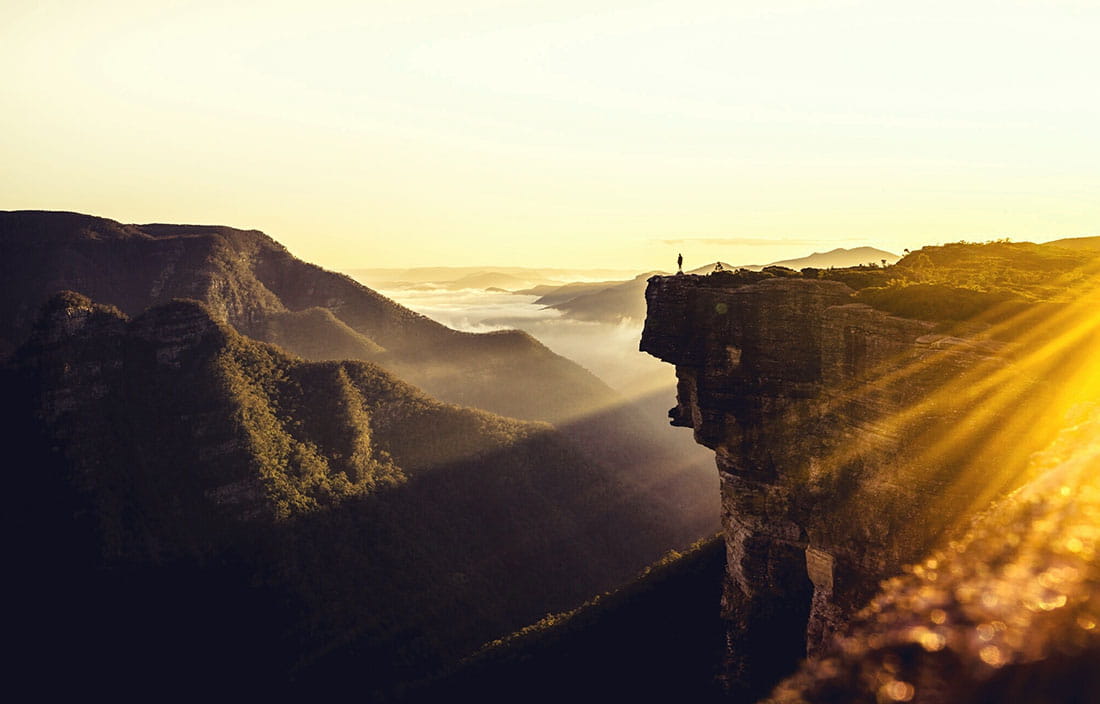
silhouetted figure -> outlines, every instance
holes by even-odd
[[[724,271],[724,267],[720,261],[716,262],[714,270],[715,273]]]
[[[683,273],[682,268],[683,260],[682,253],[678,253],[677,262],[677,269],[678,269],[677,273],[681,274]]]

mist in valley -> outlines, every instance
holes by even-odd
[[[624,396],[634,399],[664,388],[671,390],[665,402],[670,406],[674,403],[675,373],[673,368],[637,350],[644,321],[627,318],[618,323],[571,320],[560,311],[536,303],[538,296],[507,292],[471,289],[453,290],[440,287],[421,288],[380,289],[384,295],[453,329],[470,332],[486,332],[508,329],[520,329],[530,334],[555,352],[582,365]]]
[[[401,304],[456,330],[481,333],[515,328],[527,332],[553,351],[583,366],[615,390],[623,399],[622,410],[632,412],[640,422],[638,430],[657,442],[674,458],[657,474],[670,482],[669,490],[679,482],[672,477],[687,475],[696,477],[689,485],[701,480],[713,483],[714,491],[703,500],[690,492],[678,500],[680,511],[694,523],[718,526],[718,479],[712,451],[695,442],[691,430],[671,426],[667,421],[669,409],[676,404],[676,380],[674,367],[638,350],[644,320],[625,317],[615,323],[572,319],[562,311],[537,303],[539,296],[501,291],[450,288],[445,284],[429,285],[422,284],[379,291]],[[572,432],[583,435],[585,423],[572,424]],[[651,463],[652,459],[638,458],[638,462]]]

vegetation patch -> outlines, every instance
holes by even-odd
[[[855,289],[855,300],[900,316],[936,321],[969,321],[996,322],[1012,317],[1039,303],[1060,303],[1089,289],[1100,261],[1100,252],[1088,249],[1073,250],[1061,246],[994,241],[985,243],[962,242],[925,248],[907,255],[893,266],[803,270],[803,275],[839,281]]]

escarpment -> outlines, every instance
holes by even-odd
[[[722,606],[729,630],[727,673],[733,690],[760,696],[803,656],[819,654],[878,589],[880,581],[898,574],[904,564],[921,560],[930,548],[990,501],[1025,482],[1029,455],[1051,442],[1067,409],[1088,400],[1089,390],[1079,383],[1095,340],[1090,328],[1066,340],[1065,327],[1076,330],[1069,306],[1060,325],[1031,324],[1028,335],[1011,337],[973,326],[964,335],[928,321],[901,318],[853,301],[852,290],[842,283],[818,278],[725,275],[652,277],[646,293],[648,312],[640,349],[677,366],[677,405],[669,412],[672,424],[692,428],[697,441],[714,450],[720,479],[728,566]]]

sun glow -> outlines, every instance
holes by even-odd
[[[921,357],[904,363],[894,359],[860,377],[863,381],[834,396],[825,411],[848,405],[874,403],[877,397],[905,392],[906,385],[922,377],[943,379],[936,392],[906,404],[903,410],[877,423],[881,434],[902,438],[921,437],[921,442],[905,442],[911,453],[901,459],[898,476],[969,487],[974,502],[968,507],[944,507],[931,502],[926,520],[934,522],[969,516],[1002,492],[1022,484],[1030,456],[1050,443],[1080,408],[1100,398],[1100,376],[1095,365],[1100,346],[1100,264],[1094,262],[1086,270],[1087,276],[1067,288],[1062,304],[1039,304],[1006,317],[1000,308],[982,316],[995,324],[970,326],[968,337],[930,336],[935,341]],[[822,463],[824,468],[839,471],[867,449],[854,444],[841,449]],[[960,369],[957,361],[962,350],[970,352],[977,348],[983,349],[983,361]],[[927,468],[947,468],[947,476],[922,477]],[[859,505],[864,497],[851,497],[852,505]],[[1071,275],[1079,280],[1080,270]]]
[[[333,268],[438,264],[521,264],[668,269],[678,250],[691,262],[763,263],[816,250],[872,244],[892,250],[957,239],[1038,239],[1094,233],[1100,218],[1100,145],[1094,127],[1100,112],[1092,67],[1100,63],[1093,34],[1100,12],[1095,3],[830,1],[724,2],[445,2],[151,2],[43,3],[15,0],[0,7],[0,62],[9,69],[0,114],[0,208],[76,209],[130,222],[205,222],[264,229],[305,259]]]
[[[1094,260],[1051,283],[1058,300],[1024,306],[1005,303],[977,319],[929,330],[922,353],[908,349],[861,372],[817,411],[857,419],[860,409],[900,407],[902,411],[877,419],[816,465],[811,483],[826,475],[857,477],[843,507],[829,509],[833,516],[854,516],[878,506],[876,520],[891,541],[902,541],[907,532],[925,535],[928,541],[917,548],[918,560],[887,580],[832,649],[806,661],[797,675],[780,685],[767,701],[782,703],[826,700],[826,692],[864,693],[881,701],[919,701],[946,688],[956,694],[980,686],[985,694],[1041,682],[1044,693],[1061,692],[1059,683],[1028,670],[1049,658],[1093,658],[1098,646],[1094,633],[1100,608],[1097,598],[1100,501],[1100,367],[1100,261]],[[899,492],[916,499],[902,503],[882,500]],[[859,473],[867,460],[880,469],[865,477]],[[934,389],[919,399],[907,394],[908,389]],[[998,673],[1010,667],[1014,677],[998,683]],[[1012,695],[1029,701],[1039,694],[1026,690]]]
[[[863,683],[884,683],[879,692],[904,694],[885,700],[902,701],[938,688],[927,675],[948,676],[975,682],[994,682],[999,670],[1013,666],[1024,669],[1043,660],[1096,651],[1095,629],[1100,612],[1097,590],[1096,548],[1100,541],[1100,474],[1095,470],[1100,459],[1100,409],[1093,403],[1079,406],[1047,446],[1027,460],[1030,482],[978,515],[959,536],[938,547],[924,563],[909,566],[903,575],[885,581],[879,594],[856,617],[840,657],[808,662],[800,673],[777,688],[768,701],[785,704],[815,699],[813,693],[847,677]],[[1043,682],[1045,693],[1059,692],[1059,682]],[[1023,700],[1031,700],[1031,693],[1016,691]],[[1027,683],[1028,677],[1017,673],[1020,682]]]

